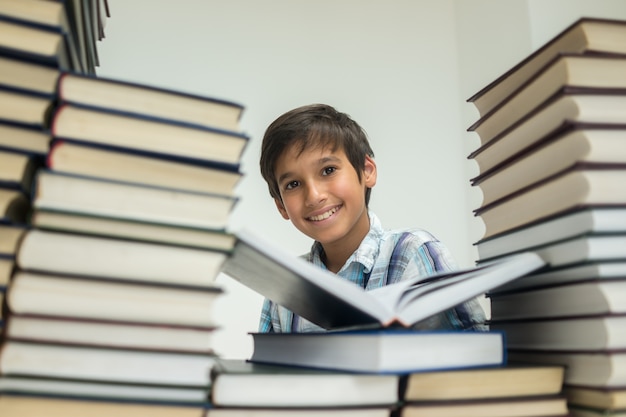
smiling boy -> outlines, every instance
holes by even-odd
[[[281,216],[314,241],[310,252],[304,256],[308,261],[368,290],[417,276],[422,277],[458,268],[447,248],[423,229],[384,230],[377,216],[368,209],[370,195],[377,178],[377,169],[373,153],[364,130],[346,114],[337,111],[329,105],[315,104],[294,109],[277,118],[267,129],[263,139],[260,162],[261,172],[268,185],[270,193]],[[418,323],[415,327],[421,329],[485,329],[485,315],[478,301],[474,299]],[[295,332],[320,331],[324,330],[267,299],[263,305],[259,327],[260,332]]]

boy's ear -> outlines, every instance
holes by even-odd
[[[282,217],[286,220],[289,220],[289,216],[286,211],[282,202],[280,199],[275,198],[274,201],[277,208]]]
[[[377,169],[376,164],[373,158],[367,155],[366,154],[365,160],[364,171],[364,183],[367,188],[372,188],[376,184],[377,176]]]

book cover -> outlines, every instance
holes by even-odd
[[[405,329],[383,329],[381,330],[359,330],[301,333],[252,333],[253,343],[253,351],[250,361],[257,363],[285,365],[309,368],[368,373],[381,373],[406,374],[411,372],[494,366],[500,366],[506,363],[506,350],[504,335],[500,332],[470,331],[417,331]]]
[[[512,93],[518,89],[544,66],[561,53],[595,54],[626,54],[626,26],[622,20],[590,17],[582,17],[570,25],[518,63],[467,99],[478,109],[482,116]]]
[[[626,97],[621,91],[608,88],[590,91],[572,88],[568,88],[557,93],[518,121],[508,127],[489,142],[470,153],[468,157],[477,163],[481,172],[486,172],[498,165],[509,161],[516,155],[524,151],[543,138],[556,133],[570,122],[590,123],[610,125],[623,125],[626,118]]]
[[[49,148],[51,138],[49,134],[43,126],[34,126],[26,124],[14,122],[9,120],[0,120],[0,149],[4,149],[17,152],[30,153],[37,155],[45,155]]]
[[[30,229],[22,238],[16,256],[16,262],[20,269],[81,276],[87,276],[143,282],[212,287],[216,277],[229,255],[228,252],[156,243],[128,240],[90,235],[85,235]]]
[[[564,372],[564,367],[555,365],[532,365],[508,364],[500,367],[495,367],[451,370],[447,371],[420,372],[408,374],[403,389],[402,398],[406,401],[412,402],[419,401],[444,401],[487,398],[507,398],[552,395],[556,395],[561,392]]]
[[[369,407],[377,405],[391,406],[399,401],[398,389],[400,376],[394,375],[370,374],[328,371],[253,363],[245,360],[220,358],[212,369],[210,400],[215,407],[285,408],[292,407],[320,408],[325,407]]]
[[[523,290],[507,293],[487,294],[491,301],[491,321],[528,319],[537,318],[552,318],[574,316],[616,314],[626,314],[626,280],[620,279],[612,279],[599,281],[570,283],[551,287]]]
[[[543,350],[529,350],[507,349],[509,363],[521,363],[548,364],[565,366],[564,385],[581,385],[600,388],[621,387],[626,386],[626,352],[622,350],[614,351],[603,350],[590,352],[549,351]]]
[[[524,349],[589,351],[626,349],[626,315],[614,315],[613,313],[583,317],[584,309],[574,317],[564,317],[554,318],[540,317],[533,319],[511,320],[491,320],[490,329],[502,331],[507,335],[507,347],[514,349]]]
[[[39,170],[36,176],[36,184],[33,191],[32,204],[34,208],[70,212],[121,219],[209,229],[224,229],[227,225],[229,217],[239,199],[236,195],[194,192],[171,188],[139,184],[126,181],[107,180],[98,178],[67,174],[48,170]]]
[[[214,335],[218,327],[218,320],[214,320],[214,324],[205,326],[159,322],[133,321],[133,317],[129,315],[125,321],[117,320],[88,318],[84,315],[66,316],[20,313],[11,311],[5,321],[4,336],[12,340],[65,344],[80,346],[95,346],[111,348],[166,351],[173,352],[189,352],[214,354]],[[197,312],[208,316],[212,314],[211,303],[216,299],[209,294],[205,298],[206,310]],[[141,304],[147,309],[152,307],[148,304]],[[170,307],[180,308],[174,304]],[[109,301],[116,302],[112,297]]]
[[[587,207],[564,214],[558,214],[541,221],[532,222],[527,225],[477,241],[474,245],[478,251],[479,259],[488,259],[524,250],[532,250],[561,241],[585,235],[593,235],[620,233],[626,233],[626,208],[615,207],[605,208]]]
[[[156,117],[128,113],[110,109],[105,109],[63,102],[56,107],[51,117],[51,133],[57,139],[72,139],[84,141],[178,156],[237,164],[249,140],[248,136],[240,132],[221,129]]]
[[[65,232],[133,240],[215,250],[229,252],[233,250],[235,243],[235,236],[223,229],[210,229],[168,225],[164,224],[119,219],[108,217],[88,215],[77,213],[36,209],[31,212],[30,224],[39,229],[52,231]]]
[[[622,185],[626,179],[626,165],[617,166],[597,164],[593,165],[578,166],[561,174],[536,183],[533,187],[515,192],[508,196],[490,204],[479,208],[474,211],[474,215],[478,217],[483,221],[485,228],[483,239],[560,214],[564,214],[587,207],[623,207],[626,203],[626,190]]]
[[[212,161],[178,157],[118,147],[71,140],[53,140],[47,156],[46,164],[49,169],[57,172],[117,181],[123,181],[154,186],[178,189],[195,192],[234,195],[234,190],[243,176],[239,168],[239,164],[228,164]]]
[[[528,275],[521,279],[506,284],[489,292],[495,294],[501,292],[511,292],[520,290],[549,287],[562,284],[580,282],[586,281],[590,282],[626,278],[626,262],[620,259],[614,260],[595,262],[587,262],[569,265],[560,267],[548,268],[541,272]]]
[[[477,132],[481,140],[481,144],[485,144],[509,126],[521,119],[539,105],[559,91],[572,87],[580,89],[609,88],[618,91],[626,89],[626,83],[622,75],[626,67],[626,56],[609,55],[605,56],[598,54],[588,55],[560,54],[537,72],[527,81],[468,128],[468,131]]]
[[[65,71],[58,78],[57,93],[60,101],[91,106],[106,109],[113,109],[130,114],[150,116],[166,120],[170,119],[197,125],[234,131],[239,130],[239,122],[244,109],[242,105],[234,102],[207,96],[202,96],[140,83],[135,83],[111,78],[97,77],[92,75]]]
[[[168,285],[149,282],[133,282],[95,277],[40,273],[36,272],[17,270],[13,275],[6,297],[6,305],[12,314],[23,314],[124,322],[149,323],[165,325],[207,328],[219,326],[219,318],[215,317],[214,309],[215,303],[222,293],[222,289],[215,285],[192,287],[188,285]]]
[[[605,234],[589,234],[579,235],[572,238],[560,240],[543,245],[531,248],[531,250],[539,256],[553,268],[589,262],[618,261],[623,260],[624,256],[624,247],[626,247],[626,234],[617,232],[613,233],[610,232]],[[494,259],[479,259],[478,264],[489,262]]]
[[[16,88],[35,91],[47,94],[54,94],[58,77],[60,72],[59,68],[48,63],[10,56],[5,56],[0,53],[0,84]]]
[[[626,125],[608,125],[596,124],[564,123],[563,129],[545,138],[541,139],[536,143],[507,161],[471,179],[471,185],[480,189],[483,198],[481,205],[485,206],[511,194],[533,186],[541,181],[581,165],[591,165],[596,164],[608,166],[612,165],[617,166],[626,164],[626,153],[624,143],[624,133],[626,129]]]

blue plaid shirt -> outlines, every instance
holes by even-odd
[[[377,288],[400,281],[404,278],[423,277],[439,272],[459,269],[446,246],[422,229],[396,230],[384,230],[377,216],[369,211],[370,230],[358,248],[346,262],[337,275],[368,290]],[[439,329],[463,329],[486,330],[485,315],[477,299],[474,299],[417,323],[414,328],[426,330]],[[259,326],[259,332],[300,332],[325,331],[322,328],[293,313],[289,310],[266,299],[263,305]],[[303,257],[321,268],[326,268],[322,260],[322,248],[320,243],[315,241],[310,252]]]

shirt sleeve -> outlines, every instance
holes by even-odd
[[[431,236],[427,238],[413,235],[414,239],[409,239],[405,248],[408,258],[405,272],[403,278],[397,276],[397,280],[418,274],[423,277],[441,272],[456,270],[458,266],[446,245]],[[424,330],[433,329],[478,330],[487,330],[486,317],[478,298],[474,298],[416,324],[415,328]]]
[[[273,307],[273,303],[269,299],[265,299],[263,303],[260,318],[258,329],[259,333],[270,333],[275,331],[272,324],[272,314],[271,314]]]

